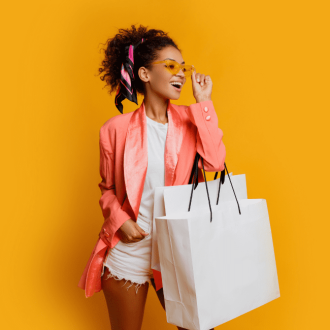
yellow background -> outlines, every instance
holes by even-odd
[[[18,1],[2,4],[1,15],[1,231],[1,329],[109,329],[108,315],[102,291],[87,299],[77,285],[97,238],[103,219],[99,204],[99,129],[107,119],[119,113],[114,105],[114,93],[111,97],[97,75],[102,56],[102,44],[120,28],[128,28],[132,24],[141,24],[168,32],[183,51],[183,57],[187,64],[194,64],[198,72],[210,75],[213,81],[213,99],[227,152],[226,164],[233,175],[246,173],[249,198],[265,198],[268,204],[277,265],[281,297],[222,325],[217,329],[286,329],[329,329],[329,186],[329,8],[326,1],[221,1],[112,1],[92,0]],[[142,329],[177,329],[166,322],[165,314],[150,287]],[[172,103],[188,105],[195,102],[189,80],[179,100]],[[137,105],[124,100],[124,112],[134,111]],[[206,177],[212,181],[213,172]]]

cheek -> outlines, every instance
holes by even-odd
[[[156,82],[156,87],[158,91],[165,90],[170,90],[171,85],[170,85],[169,81],[170,83],[171,76],[167,77],[161,76],[163,77],[158,77],[157,81]]]
[[[158,71],[154,73],[156,74],[152,77],[152,89],[157,92],[163,94],[167,94],[173,92],[173,88],[169,82],[173,79],[173,75],[164,68],[163,69]]]

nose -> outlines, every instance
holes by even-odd
[[[181,67],[180,70],[176,75],[178,76],[180,74],[181,77],[185,77],[185,75]]]

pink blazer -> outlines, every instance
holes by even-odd
[[[117,231],[123,223],[130,218],[136,221],[138,215],[148,163],[147,150],[147,124],[144,100],[140,107],[133,112],[121,114],[113,117],[106,121],[100,130],[100,173],[102,180],[99,184],[102,195],[99,201],[104,218],[104,222],[100,234],[77,286],[85,290],[85,296],[89,297],[101,290],[101,274],[104,260],[108,249],[114,247],[120,239]],[[226,150],[222,140],[223,132],[218,126],[218,118],[211,100],[193,104],[189,106],[172,104],[169,99],[167,111],[168,117],[168,128],[165,147],[165,186],[183,185],[188,184],[195,156],[197,151],[203,158],[205,171],[222,171],[224,166]],[[161,274],[157,271],[153,270],[156,287],[157,291],[162,287]],[[201,160],[199,160],[199,182],[204,181],[203,177]],[[104,237],[103,228],[108,232],[108,237]]]

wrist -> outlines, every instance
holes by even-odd
[[[196,103],[199,103],[207,101],[212,101],[212,99],[210,98],[196,98]]]

